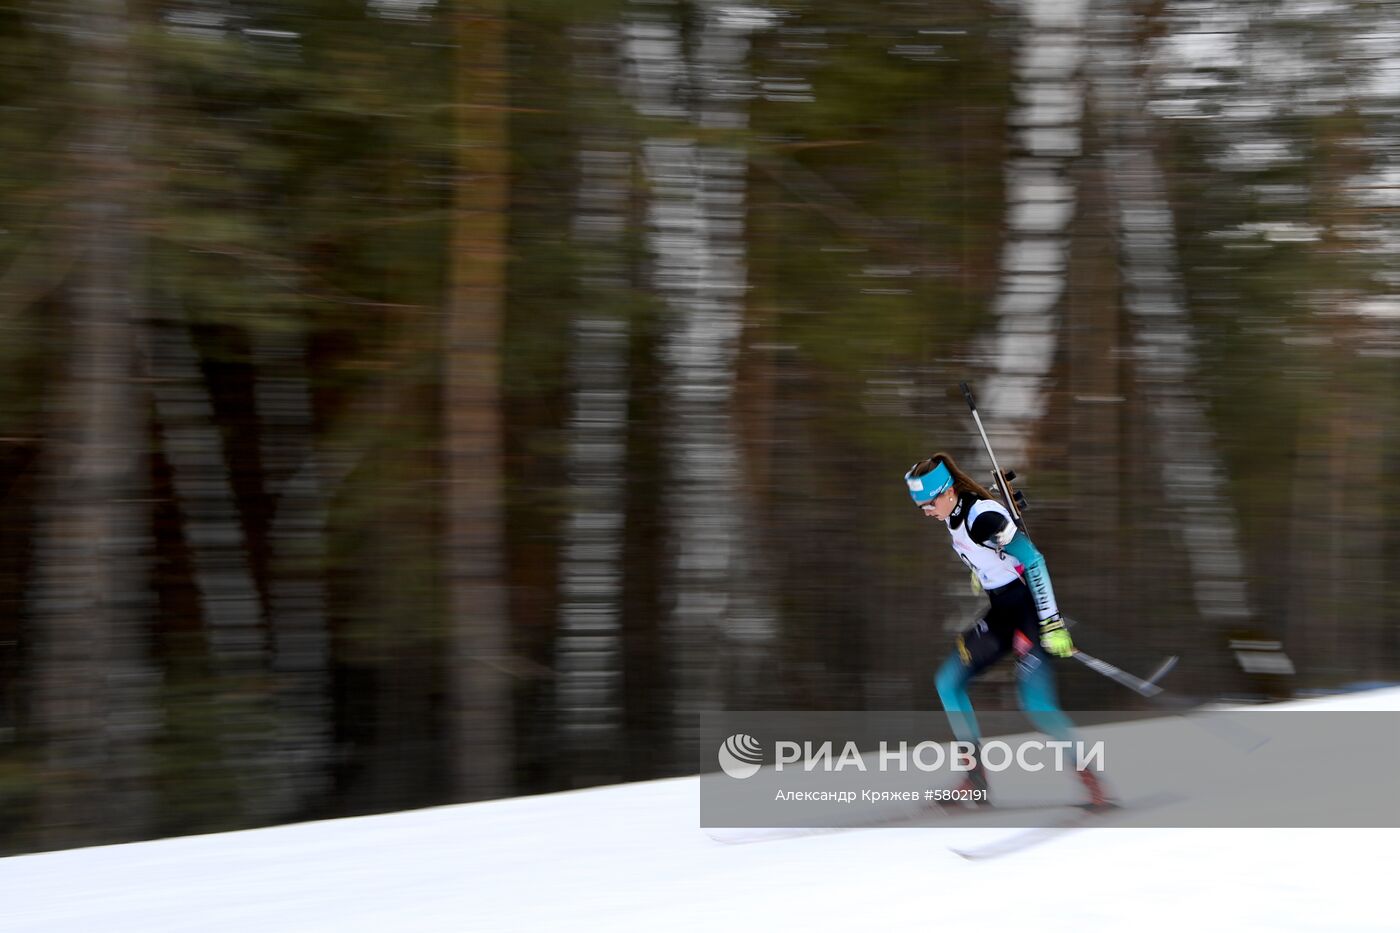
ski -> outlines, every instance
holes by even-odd
[[[985,844],[963,848],[950,846],[950,851],[967,861],[986,861],[1021,852],[1053,841],[1078,830],[1100,825],[1110,825],[1115,817],[1125,817],[1181,801],[1185,796],[1176,793],[1164,792],[1128,802],[1097,807],[1085,804],[1075,805],[1075,811],[1047,825],[1023,829]]]

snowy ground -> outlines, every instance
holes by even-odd
[[[590,931],[715,931],[728,929],[1025,931],[1160,930],[1283,931],[1400,930],[1400,912],[1389,895],[1396,879],[1400,830],[1308,830],[1092,829],[994,862],[964,862],[947,847],[1006,834],[1006,829],[869,829],[732,846],[716,841],[698,827],[698,780],[686,778],[526,798],[225,834],[0,859],[0,930],[129,933],[172,931]],[[1400,689],[1303,703],[1329,708],[1400,709]]]

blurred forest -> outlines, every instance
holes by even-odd
[[[1400,438],[1400,28],[1393,3],[1356,0],[571,0],[24,0],[0,3],[0,778],[1,853],[210,831],[694,772],[700,709],[921,709],[936,706],[932,672],[981,607],[938,526],[911,508],[901,477],[912,461],[945,449],[982,477],[989,466],[955,384],[971,381],[1002,463],[1020,473],[1033,530],[1080,645],[1138,673],[1180,653],[1171,686],[1190,695],[1248,701],[1399,678]],[[1132,696],[1076,666],[1059,666],[1066,709],[1120,709]],[[1007,670],[974,694],[987,709],[1009,704]]]

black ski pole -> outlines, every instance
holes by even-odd
[[[1199,712],[1206,702],[1167,691],[1157,683],[1177,665],[1178,656],[1170,656],[1145,681],[1106,662],[1077,649],[1072,656],[1091,669],[1141,695],[1155,706],[1183,718],[1187,721],[1220,737],[1248,753],[1252,752],[1267,742],[1268,737],[1241,724],[1235,718],[1206,715],[1201,717],[1191,716],[1192,712]],[[1072,626],[1077,623],[1067,618],[1066,623]]]
[[[1170,656],[1149,679],[1139,678],[1109,663],[1076,648],[1072,656],[1092,670],[1130,689],[1144,697],[1154,697],[1164,691],[1156,682],[1167,674],[1177,664],[1178,656]]]

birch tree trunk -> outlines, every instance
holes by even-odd
[[[445,397],[447,494],[446,555],[451,653],[450,668],[456,788],[464,798],[499,797],[512,789],[511,684],[506,674],[510,630],[503,587],[503,479],[501,458],[500,359],[506,255],[506,216],[508,189],[508,105],[505,0],[460,0],[455,15],[459,47],[457,129],[457,169],[448,304],[445,325]]]
[[[1137,51],[1137,20],[1122,0],[1095,0],[1090,17],[1095,26],[1092,67],[1095,103],[1107,147],[1104,156],[1111,200],[1117,216],[1125,305],[1134,326],[1133,355],[1137,383],[1149,408],[1162,487],[1185,550],[1193,583],[1192,596],[1197,613],[1224,646],[1242,626],[1254,622],[1236,519],[1226,488],[1227,476],[1197,387],[1198,355],[1176,259],[1175,225],[1163,175],[1153,151],[1148,122],[1148,97]]]
[[[328,788],[332,760],[330,654],[324,580],[329,473],[312,439],[315,435],[304,342],[292,337],[259,329],[252,333],[264,481],[274,500],[269,532],[268,609],[272,640],[272,668],[276,717],[276,756],[281,794],[277,805],[284,811],[311,806]]]
[[[600,117],[581,142],[578,157],[578,189],[572,234],[579,255],[581,307],[572,322],[570,373],[571,400],[564,468],[571,492],[562,555],[560,628],[555,647],[556,703],[573,779],[588,784],[621,779],[623,646],[622,615],[630,334],[626,302],[629,267],[625,244],[632,195],[633,153],[627,137]],[[587,90],[609,99],[621,88],[622,28],[596,27],[575,32],[575,72]]]
[[[1076,193],[1069,167],[1080,152],[1085,92],[1080,74],[1085,0],[1024,0],[1021,50],[1016,63],[1014,93],[1018,103],[1010,112],[1012,151],[1007,160],[1007,220],[1000,281],[993,309],[997,327],[989,353],[990,373],[978,403],[1002,467],[1022,471],[1029,469],[1029,440],[1048,410],[1049,378],[1059,342],[1061,300],[1066,291],[1069,253],[1069,228],[1075,213]]]
[[[1062,304],[1068,285],[1071,225],[1075,217],[1077,196],[1072,169],[1081,151],[1085,91],[1082,80],[1084,0],[1021,0],[1021,44],[1015,63],[1013,92],[1016,102],[1008,114],[1010,140],[1005,172],[1007,213],[999,282],[992,310],[996,328],[982,349],[987,371],[977,399],[988,435],[1001,467],[1024,475],[1032,470],[1032,438],[1049,410],[1050,376],[1060,345]],[[950,611],[943,626],[948,632],[965,629],[980,603],[958,577],[948,583]],[[990,466],[979,443],[974,442],[968,462],[980,466],[972,474],[986,483]]]
[[[748,165],[742,148],[682,138],[650,138],[644,145],[645,168],[652,193],[648,219],[653,285],[666,303],[670,318],[660,353],[667,370],[668,527],[671,538],[673,608],[668,621],[672,661],[672,734],[677,762],[693,762],[701,710],[723,708],[726,684],[740,652],[753,652],[771,640],[775,628],[761,582],[752,576],[759,565],[744,552],[744,494],[737,432],[733,413],[736,353],[747,281],[744,238]],[[669,19],[635,19],[631,29],[638,107],[644,115],[687,116],[708,135],[736,134],[745,130],[752,82],[745,70],[751,32],[766,25],[768,16],[758,9],[698,3],[699,24],[688,50],[679,24]]]
[[[136,120],[130,19],[124,0],[86,0],[70,6],[75,19],[71,79],[81,102],[78,135],[72,146],[79,266],[74,275],[70,304],[73,313],[66,370],[50,404],[51,430],[44,453],[43,498],[37,508],[33,586],[31,593],[34,727],[42,746],[47,776],[40,797],[39,844],[48,848],[137,839],[151,830],[153,804],[151,742],[158,721],[154,706],[157,676],[151,665],[148,627],[150,552],[145,450],[145,407],[133,384],[133,320],[140,305],[138,271],[142,258],[132,205],[141,180],[131,149]]]
[[[721,372],[726,402],[712,453],[721,453],[732,464],[714,474],[716,497],[731,512],[726,590],[729,605],[722,619],[721,702],[727,704],[763,693],[769,676],[777,623],[773,608],[774,566],[762,549],[757,492],[747,483],[738,411],[745,401],[734,396],[739,386],[738,354],[749,294],[747,249],[749,158],[739,139],[729,145],[701,146],[703,201],[708,246],[703,254],[706,264],[700,283],[714,312],[712,328],[693,317],[684,358],[693,359],[694,348],[713,340],[710,350]],[[697,49],[695,83],[699,94],[697,119],[702,132],[739,135],[749,129],[749,102],[755,97],[756,81],[750,73],[751,36],[772,26],[776,14],[761,6],[733,5],[714,0],[699,4],[704,18]],[[691,465],[699,479],[703,456]],[[705,379],[697,367],[694,386]]]
[[[200,364],[185,320],[158,321],[149,328],[146,356],[163,448],[171,468],[174,489],[191,555],[211,664],[218,684],[212,695],[226,766],[238,791],[245,817],[266,821],[278,811],[273,802],[275,790],[266,736],[272,724],[270,705],[267,701],[267,655],[259,595],[248,560],[248,549],[221,436]]]

